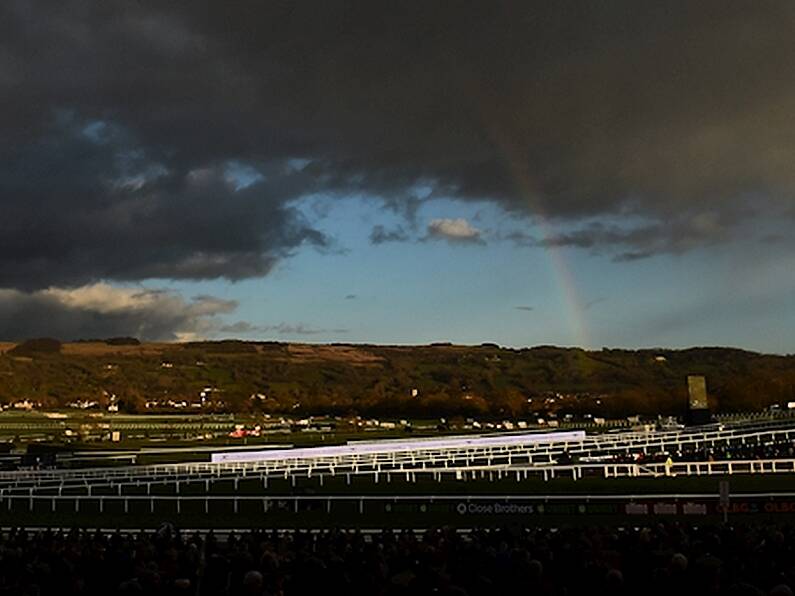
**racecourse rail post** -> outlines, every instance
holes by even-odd
[[[720,480],[719,483],[719,491],[720,505],[723,511],[723,521],[725,525],[728,521],[728,516],[730,497],[730,486],[728,480]]]

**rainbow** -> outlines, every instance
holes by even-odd
[[[495,129],[491,128],[491,138],[502,152],[518,191],[529,206],[531,212],[535,214],[535,220],[548,256],[552,275],[556,280],[559,292],[568,313],[567,319],[574,342],[574,346],[587,349],[592,347],[591,341],[584,314],[585,309],[574,277],[566,260],[563,250],[552,242],[544,242],[555,238],[541,202],[537,198],[537,193],[526,164],[521,157],[521,152],[511,148],[511,144],[505,135],[497,134]]]

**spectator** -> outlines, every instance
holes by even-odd
[[[336,531],[277,533],[256,530],[227,536],[212,535],[185,537],[177,530],[131,534],[90,532],[28,532],[14,530],[0,534],[0,596],[23,595],[51,596],[77,595],[228,596],[379,595],[390,596],[529,594],[541,596],[615,595],[634,594],[792,596],[791,584],[795,554],[795,526],[692,527],[671,523],[637,529],[587,528],[481,530],[465,533],[441,529],[418,534],[404,531],[369,534]]]

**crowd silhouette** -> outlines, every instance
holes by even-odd
[[[133,534],[80,531],[9,531],[0,537],[0,594],[17,596],[80,595],[288,596],[313,595],[387,596],[586,595],[791,595],[795,572],[795,528],[758,526],[688,526],[671,523],[639,528],[600,527],[548,529],[508,528],[463,532],[446,529],[430,530],[421,533],[384,531],[372,535],[353,531],[296,532],[254,531],[225,535],[182,533],[166,525],[158,531]]]

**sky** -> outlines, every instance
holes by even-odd
[[[67,340],[131,335],[146,340],[222,339],[415,344],[437,342],[637,348],[723,345],[774,353],[795,353],[795,16],[795,3],[782,1],[456,2],[288,2],[176,3],[147,1],[7,0],[0,10],[0,341],[49,336]]]

